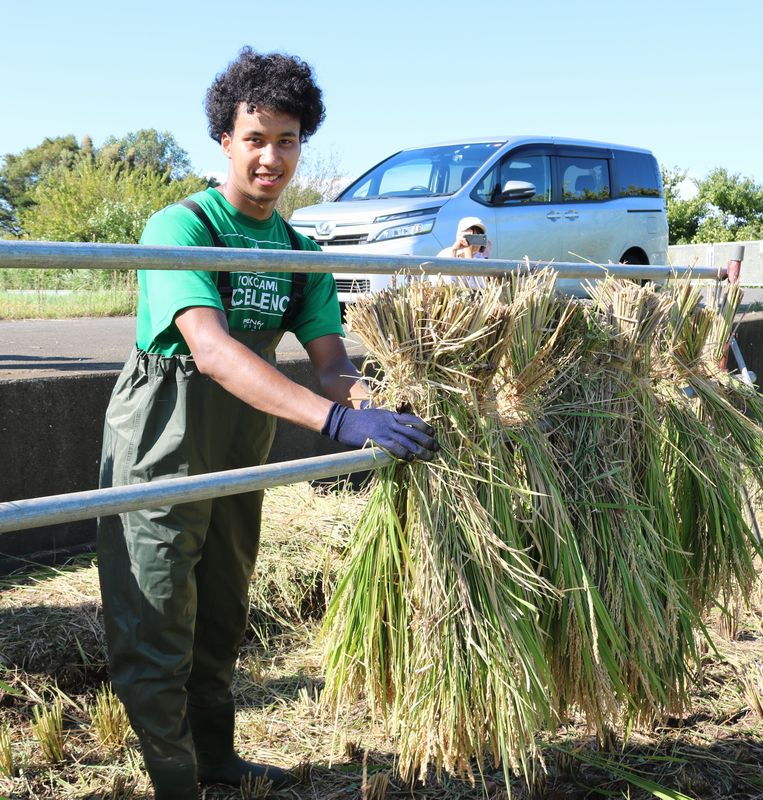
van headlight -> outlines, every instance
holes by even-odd
[[[431,232],[433,228],[435,219],[427,219],[425,220],[419,220],[386,228],[374,237],[367,240],[378,242],[398,238],[407,237],[425,234]]]

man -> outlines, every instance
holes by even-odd
[[[105,421],[101,485],[110,486],[261,464],[267,458],[277,416],[358,448],[370,439],[399,457],[431,459],[437,447],[430,427],[414,415],[398,415],[383,409],[363,408],[366,391],[342,344],[339,306],[331,274],[311,274],[298,292],[299,278],[283,273],[231,273],[226,291],[227,274],[156,270],[140,272],[136,347],[117,381]],[[234,709],[230,685],[248,613],[248,587],[258,547],[262,492],[121,514],[99,520],[99,569],[113,685],[127,708],[158,800],[190,800],[197,797],[197,781],[239,786],[242,778],[266,775],[278,786],[288,782],[287,772],[242,760],[233,749]],[[273,208],[295,172],[301,146],[321,124],[325,109],[308,64],[281,54],[260,55],[245,47],[208,90],[206,101],[209,128],[229,162],[227,179],[220,187],[193,195],[191,208],[178,203],[151,217],[140,241],[147,244],[319,249],[310,240],[295,236]],[[285,321],[306,348],[326,398],[293,383],[275,368],[275,352]]]

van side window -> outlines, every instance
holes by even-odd
[[[661,178],[656,160],[651,154],[626,151],[615,151],[613,167],[615,190],[617,196],[624,197],[644,196],[649,197],[658,197],[662,196]]]
[[[587,201],[604,200],[611,197],[608,163],[606,159],[598,158],[572,157],[559,157],[559,165],[561,174],[562,194],[562,201]]]
[[[532,197],[525,200],[505,201],[509,204],[543,203],[551,201],[552,193],[551,166],[550,157],[542,155],[524,155],[520,154],[509,156],[500,162],[485,176],[476,189],[477,199],[487,203],[493,203],[508,181],[521,181],[530,183],[535,186],[535,193]]]

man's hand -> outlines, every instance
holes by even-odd
[[[363,447],[369,440],[399,458],[411,461],[417,458],[430,461],[440,447],[433,437],[434,429],[414,414],[398,414],[388,410],[375,408],[353,409],[341,405],[335,402],[328,413],[321,433],[336,441],[351,447]]]

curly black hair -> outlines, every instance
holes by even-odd
[[[280,53],[260,54],[245,46],[223,72],[218,74],[206,94],[205,103],[210,136],[219,143],[223,133],[232,133],[237,113],[242,102],[246,103],[248,112],[252,113],[257,105],[298,118],[300,122],[300,140],[304,143],[315,133],[325,117],[325,109],[320,88],[315,84],[311,66],[298,58]]]

